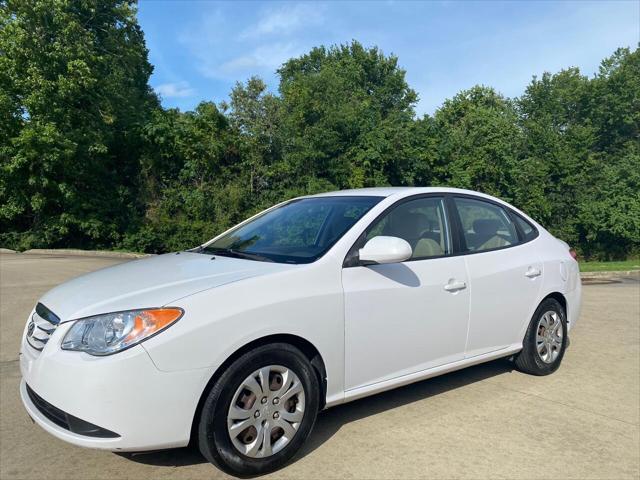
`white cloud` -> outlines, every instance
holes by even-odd
[[[293,43],[275,43],[273,44],[263,45],[256,48],[248,54],[237,57],[223,63],[219,68],[219,72],[223,74],[245,73],[257,70],[267,70],[272,71],[276,69],[287,60],[298,55],[300,53]]]
[[[312,26],[316,26],[322,24],[324,19],[321,6],[309,4],[297,4],[293,6],[287,4],[286,6],[276,9],[268,10],[264,16],[256,23],[250,27],[246,29],[239,35],[239,39],[250,39],[272,34],[285,35],[289,35],[305,27]]]
[[[195,90],[191,88],[188,82],[184,81],[179,81],[181,82],[165,83],[154,87],[155,91],[164,98],[181,98],[193,96],[195,94]]]
[[[265,14],[257,16],[257,20],[239,36],[234,30],[235,20],[226,15],[218,8],[209,12],[198,21],[179,35],[178,40],[197,60],[196,68],[205,78],[228,81],[236,80],[244,76],[257,74],[269,77],[285,61],[302,53],[311,48],[305,36],[296,30],[317,25],[322,21],[320,10],[317,6],[304,4],[288,5],[287,9],[270,10]],[[279,37],[267,42],[268,34]]]

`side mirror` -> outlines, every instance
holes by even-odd
[[[409,243],[405,240],[397,237],[385,236],[376,236],[367,242],[362,249],[359,250],[359,259],[362,264],[386,264],[403,262],[412,256],[412,249]]]

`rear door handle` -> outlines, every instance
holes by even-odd
[[[466,288],[466,282],[450,280],[449,283],[444,286],[444,290],[448,291],[449,292],[455,292]]]
[[[524,275],[529,278],[534,278],[540,276],[542,272],[541,271],[540,269],[532,267],[529,267]]]

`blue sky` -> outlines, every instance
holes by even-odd
[[[533,76],[576,65],[589,76],[596,71],[601,60],[621,46],[636,48],[640,39],[640,1],[584,1],[580,2],[522,1],[483,2],[479,1],[276,2],[166,1],[140,0],[139,21],[145,33],[151,63],[156,67],[150,83],[161,96],[164,106],[190,110],[203,100],[224,101],[236,81],[243,81],[253,75],[261,76],[273,91],[277,91],[278,80],[275,72],[279,65],[289,58],[303,54],[315,46],[345,43],[355,39],[367,46],[377,45],[384,53],[397,55],[409,83],[419,93],[418,114],[431,113],[446,99],[476,84],[490,85],[508,97],[520,95]]]

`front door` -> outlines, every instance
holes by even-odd
[[[378,235],[396,236],[407,240],[413,248],[413,258],[398,264],[344,267],[342,276],[345,300],[345,377],[346,391],[362,387],[463,359],[468,325],[470,297],[464,257],[451,257],[451,235],[442,197],[424,196],[399,202],[371,225],[355,248],[361,248],[366,241]]]

